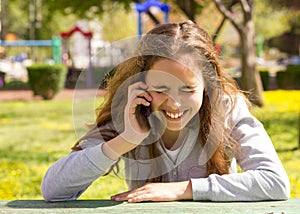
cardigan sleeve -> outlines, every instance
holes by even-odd
[[[235,157],[243,172],[223,175],[212,174],[205,178],[192,179],[193,199],[198,200],[223,201],[249,201],[272,200],[285,200],[289,198],[290,192],[290,185],[288,177],[284,168],[277,154],[271,141],[262,124],[254,117],[250,113],[244,100],[240,96],[234,109],[227,120],[233,126],[232,136],[238,143],[238,147],[235,153]]]
[[[102,151],[103,140],[95,139],[87,139],[82,141],[80,145],[83,149],[83,150],[72,152],[67,156],[57,161],[49,168],[44,177],[42,181],[41,187],[42,195],[46,201],[59,201],[74,200],[78,198],[92,183],[95,180],[100,176],[105,173],[107,169],[111,167],[116,162],[108,158]]]

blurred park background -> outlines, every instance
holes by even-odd
[[[288,173],[291,183],[291,197],[300,197],[300,4],[299,0],[169,0],[165,1],[153,0],[142,1],[122,0],[66,0],[62,1],[46,0],[0,0],[0,155],[0,199],[41,199],[40,186],[41,180],[48,167],[56,160],[68,154],[78,136],[74,130],[74,106],[73,93],[75,89],[87,94],[98,90],[105,91],[105,81],[101,81],[107,76],[122,54],[118,41],[143,34],[157,24],[167,22],[177,22],[189,19],[197,23],[211,34],[223,68],[227,72],[236,80],[241,89],[252,92],[250,99],[253,104],[252,112],[264,125],[272,140],[280,158]],[[81,197],[88,199],[95,198],[108,199],[113,194],[126,190],[125,180],[113,175],[108,175],[97,180]],[[97,103],[103,100],[102,93],[98,93]]]

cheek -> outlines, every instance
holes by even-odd
[[[203,98],[202,94],[195,94],[192,96],[188,98],[190,99],[186,100],[187,103],[191,103],[190,104],[193,108],[195,111],[199,111],[202,105],[203,99]]]
[[[159,108],[164,102],[167,98],[167,95],[163,94],[164,93],[160,94],[156,93],[157,92],[152,92],[150,91],[149,93],[152,98],[151,105],[152,110],[154,111],[159,109]]]

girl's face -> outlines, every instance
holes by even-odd
[[[179,131],[184,128],[194,115],[198,113],[202,103],[203,97],[204,83],[202,75],[197,75],[193,72],[178,62],[168,59],[161,59],[154,63],[154,64],[147,73],[145,79],[149,88],[148,91],[152,97],[151,106],[152,111],[158,111],[162,113],[167,120],[166,129],[172,131]]]

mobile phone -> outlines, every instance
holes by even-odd
[[[150,128],[149,118],[151,114],[152,113],[151,108],[150,106],[139,105],[137,108],[138,113],[139,111],[140,118],[139,116],[138,121],[140,124],[142,126],[146,124],[147,128]]]

